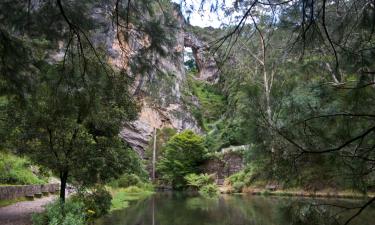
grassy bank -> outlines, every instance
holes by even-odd
[[[109,190],[112,196],[112,200],[111,211],[125,208],[129,206],[129,202],[144,199],[150,196],[154,193],[152,188],[140,188],[136,186],[129,186],[131,187],[123,188],[109,188]]]
[[[374,197],[375,193],[369,193],[365,195],[362,193],[356,191],[348,190],[340,190],[328,189],[317,191],[310,191],[299,189],[283,189],[272,191],[265,188],[244,187],[246,188],[243,188],[242,193],[252,194],[255,195],[265,195],[288,196],[312,197],[319,198],[319,197],[324,198],[342,198],[359,199],[363,198]]]
[[[0,185],[21,185],[40,184],[44,184],[48,182],[49,176],[49,172],[45,171],[41,168],[37,166],[32,164],[30,160],[24,157],[20,157],[10,153],[0,152]]]

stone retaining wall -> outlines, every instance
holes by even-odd
[[[54,193],[59,190],[60,184],[56,183],[57,184],[32,185],[22,185],[4,186],[0,186],[0,200],[7,200],[19,198],[28,196],[32,196],[36,194],[45,192]]]
[[[222,185],[224,181],[225,178],[228,177],[233,174],[238,172],[244,168],[243,155],[239,152],[227,152],[218,157],[212,157],[205,162],[202,167],[203,172],[210,174],[215,174],[216,178],[216,183],[220,185]]]

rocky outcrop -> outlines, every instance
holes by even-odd
[[[184,90],[187,82],[184,65],[184,47],[192,47],[199,70],[199,75],[198,79],[214,82],[218,79],[218,70],[214,59],[208,53],[206,43],[200,40],[193,34],[185,31],[185,20],[181,13],[178,5],[173,5],[172,12],[174,20],[172,26],[170,21],[167,22],[174,28],[167,31],[164,38],[169,39],[169,44],[163,44],[158,51],[152,50],[152,37],[135,28],[132,24],[128,24],[130,29],[124,30],[116,30],[116,26],[111,23],[111,18],[108,18],[112,9],[103,4],[99,4],[94,9],[92,14],[95,20],[102,25],[94,34],[94,44],[104,46],[109,56],[109,61],[115,69],[124,71],[134,79],[130,92],[138,99],[141,108],[138,119],[130,123],[125,124],[120,136],[130,144],[132,148],[138,152],[140,156],[144,157],[144,152],[148,145],[153,133],[154,128],[172,127],[179,131],[190,129],[200,134],[201,130],[196,120],[185,105],[183,101]],[[137,66],[142,68],[143,62],[148,69],[134,71],[131,67]],[[163,16],[163,12],[159,15],[161,23],[165,22]],[[164,52],[162,55],[159,50]]]
[[[200,129],[197,125],[195,120],[186,109],[181,107],[183,107],[182,103],[180,104],[170,104],[166,107],[162,107],[151,105],[145,100],[142,104],[142,108],[137,120],[129,123],[125,124],[124,129],[121,131],[120,136],[125,139],[140,156],[144,158],[144,152],[147,147],[152,136],[155,128],[159,129],[165,127],[169,127],[174,128],[180,131],[186,129],[190,129],[200,133]]]
[[[207,81],[212,82],[217,82],[219,77],[219,72],[218,67],[214,58],[210,52],[209,51],[209,45],[205,42],[201,40],[195,35],[191,33],[187,32],[185,32],[184,39],[184,43],[185,47],[191,47],[198,69],[199,73],[198,79]]]

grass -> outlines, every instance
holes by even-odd
[[[29,201],[24,197],[22,197],[20,198],[8,200],[0,200],[0,207],[3,207],[14,204],[15,203],[25,201]]]
[[[19,157],[9,153],[0,153],[0,184],[9,185],[7,184],[16,185],[43,184],[47,182],[40,177],[34,174],[31,169],[31,163],[28,159],[23,157]]]
[[[315,191],[308,191],[300,189],[281,189],[274,191],[270,191],[263,188],[246,187],[243,190],[244,193],[248,193],[260,195],[266,195],[287,196],[291,196],[312,197],[333,198],[349,198],[356,199],[370,197],[374,197],[375,193],[369,193],[366,195],[362,194],[362,193],[350,190],[342,190],[338,191],[338,190],[329,189],[313,192]]]
[[[128,207],[130,202],[139,200],[144,199],[148,197],[154,193],[153,190],[140,188],[136,186],[129,186],[131,187],[123,188],[109,188],[110,192],[112,196],[112,205],[110,211],[122,209]]]

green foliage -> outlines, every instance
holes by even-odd
[[[130,186],[122,190],[125,192],[128,193],[139,193],[143,191],[142,189],[137,186]]]
[[[147,180],[145,180],[149,178],[142,179],[136,175],[134,174],[123,174],[121,177],[115,180],[111,181],[108,185],[112,188],[118,189],[118,188],[126,192],[127,192],[128,188],[130,192],[133,188],[137,193],[137,191],[144,192],[152,192],[153,190],[153,185]]]
[[[111,210],[116,210],[128,207],[130,201],[137,201],[148,197],[154,193],[153,190],[153,186],[150,184],[145,184],[141,187],[133,186],[127,187],[129,188],[113,189],[112,192],[112,196],[113,196],[111,204]]]
[[[122,188],[126,188],[130,186],[137,186],[142,183],[141,182],[140,178],[137,175],[133,174],[124,174],[117,180],[118,186],[118,187]]]
[[[18,202],[20,202],[27,201],[26,197],[20,197],[22,198],[10,199],[11,200],[5,199],[1,199],[0,202],[0,208],[3,207],[10,205],[12,205]]]
[[[75,59],[73,54],[70,64],[43,65],[39,74],[36,74],[35,89],[22,101],[12,97],[7,110],[9,121],[18,120],[13,128],[16,132],[13,145],[18,148],[35,162],[50,169],[62,179],[62,183],[66,183],[70,177],[72,181],[77,180],[79,184],[89,187],[101,182],[105,182],[135,167],[136,158],[135,154],[118,136],[122,126],[122,122],[135,118],[137,111],[136,105],[123,88],[127,86],[127,80],[123,75],[114,73],[108,74],[108,67],[98,62],[96,56],[86,52],[88,66],[82,71],[80,66],[74,63]]]
[[[227,182],[228,180],[229,184],[233,184],[232,185],[237,182],[245,182],[245,184],[250,175],[251,174],[247,173],[243,170],[243,171],[238,172],[234,174],[233,174],[227,178]]]
[[[251,184],[251,181],[253,181],[253,171],[252,171],[247,168],[247,169],[241,171],[231,175],[225,180],[233,187],[233,191],[238,193],[242,192],[242,189],[247,186]]]
[[[121,2],[116,5],[113,1],[100,4],[94,1],[74,1],[70,2],[58,1],[53,4],[49,2],[42,2],[30,12],[30,6],[25,2],[0,4],[1,17],[0,38],[0,131],[1,145],[7,145],[11,151],[16,150],[26,154],[34,162],[50,169],[61,178],[63,185],[68,181],[86,187],[90,187],[108,182],[126,172],[133,173],[141,172],[140,165],[133,152],[118,135],[124,122],[135,119],[138,108],[128,91],[131,80],[129,75],[122,71],[115,70],[107,63],[110,59],[107,39],[103,38],[100,30],[105,29],[112,21],[104,15],[92,16],[93,8],[103,12],[110,8],[116,8],[116,18],[130,23],[139,30],[141,36],[148,36],[150,45],[140,51],[133,57],[129,66],[133,74],[145,74],[156,69],[149,62],[154,60],[149,55],[166,55],[165,47],[174,43],[175,29],[164,29],[164,26],[174,26],[176,21],[172,16],[172,7],[162,9],[167,3],[160,4],[153,1],[137,1]],[[126,41],[123,32],[119,32],[119,39]],[[153,19],[144,21],[144,14]]]
[[[192,174],[189,174],[184,177],[187,183],[187,185],[197,189],[202,196],[207,197],[213,197],[217,195],[219,193],[217,185],[214,183],[214,179],[213,175],[203,174],[198,175],[194,173],[190,173]]]
[[[33,225],[86,225],[87,215],[84,209],[84,205],[82,202],[74,201],[69,200],[64,204],[57,200],[57,201],[46,206],[46,208],[44,212],[38,214],[34,214],[32,218]]]
[[[202,174],[198,175],[194,173],[190,173],[192,174],[189,174],[184,177],[187,182],[187,185],[190,186],[200,189],[202,187],[206,185],[211,184],[214,182],[213,176],[211,175],[206,174]]]
[[[213,85],[202,81],[195,80],[192,76],[188,76],[188,82],[193,95],[197,97],[199,102],[199,107],[194,110],[193,111],[197,119],[201,119],[203,125],[214,122],[220,118],[223,113],[225,109],[225,102],[226,104],[225,96],[221,92],[218,86]],[[201,115],[198,114],[201,113]]]
[[[176,129],[168,127],[164,127],[164,128],[156,130],[156,161],[160,161],[159,160],[163,154],[165,147],[166,143],[177,133]],[[149,160],[147,163],[150,169],[152,166],[152,159],[154,143],[154,139],[152,138],[151,138],[148,146],[145,153],[147,157]],[[147,179],[149,175],[150,174],[147,174]]]
[[[202,196],[207,197],[216,197],[219,193],[219,192],[218,188],[216,184],[207,184],[209,185],[205,185],[200,188],[199,192]]]
[[[184,65],[188,72],[190,73],[197,74],[198,72],[197,66],[194,59],[190,58],[192,59],[190,59],[184,62]],[[190,55],[189,57],[194,57]]]
[[[160,161],[157,166],[158,171],[161,175],[163,180],[172,185],[175,189],[180,189],[186,186],[186,182],[184,178],[187,174],[199,172],[199,164],[203,161],[203,157],[206,151],[203,145],[203,138],[188,129],[182,132],[173,136],[167,143],[163,151],[163,155]]]
[[[93,190],[87,193],[83,193],[78,195],[77,197],[78,201],[82,202],[84,204],[84,208],[85,212],[87,212],[88,216],[92,218],[97,218],[106,214],[109,212],[111,205],[112,196],[111,195],[106,189],[100,187],[98,188]]]
[[[0,184],[15,184],[19,185],[34,184],[44,184],[48,178],[41,175],[38,176],[32,172],[31,167],[32,165],[36,171],[39,168],[35,166],[25,157],[18,157],[12,154],[0,152]]]
[[[234,191],[234,192],[239,193],[241,193],[243,188],[245,187],[245,183],[240,181],[236,181],[238,182],[234,182],[232,186]]]

